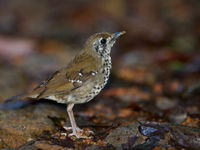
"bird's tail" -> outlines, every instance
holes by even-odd
[[[28,92],[21,94],[11,97],[7,99],[1,103],[0,104],[0,109],[17,109],[28,105],[34,102],[36,99],[27,97],[28,93]]]

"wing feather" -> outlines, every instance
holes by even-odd
[[[88,80],[94,78],[93,72],[97,72],[98,68],[95,58],[90,55],[84,53],[80,55],[74,58],[74,59],[67,67],[55,72],[52,76],[43,82],[35,89],[30,93],[26,96],[28,97],[32,97],[32,95],[37,95],[36,99],[37,98],[44,98],[53,95],[60,94],[62,93],[67,94],[71,91],[76,89],[80,87]]]

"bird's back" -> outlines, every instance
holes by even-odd
[[[64,68],[52,74],[48,79],[44,81],[36,88],[31,92],[24,96],[26,97],[37,98],[37,99],[46,98],[62,103],[69,103],[73,98],[73,101],[78,101],[76,97],[78,96],[83,98],[84,97],[85,97],[89,98],[90,92],[86,91],[91,91],[94,87],[93,85],[97,84],[101,81],[97,81],[100,75],[99,71],[101,66],[97,64],[103,64],[98,59],[87,53],[81,53],[81,54],[77,56]]]

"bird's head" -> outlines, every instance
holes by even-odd
[[[112,46],[113,46],[117,38],[126,33],[127,32],[123,31],[121,32],[117,32],[112,34],[104,32],[100,33],[97,33],[91,36],[87,41],[85,47],[85,49],[91,51],[89,52],[95,53],[101,56],[105,55],[110,54]]]

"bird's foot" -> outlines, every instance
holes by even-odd
[[[65,126],[63,127],[66,131],[73,130],[73,129],[74,128],[70,127]],[[83,130],[78,127],[76,127],[75,130],[78,132],[84,132],[84,130]]]
[[[77,127],[74,129],[78,132],[85,133],[83,132],[88,133],[89,133],[93,135],[94,135],[94,132],[90,130],[85,130],[81,129],[78,127]],[[65,126],[63,127],[66,131],[73,130],[72,127],[70,127]]]
[[[93,137],[88,136],[90,137],[84,136],[77,134],[77,132],[73,132],[67,136],[71,137],[74,136],[78,139],[82,139],[80,138],[85,139],[91,139]]]
[[[90,130],[86,130],[83,132],[88,133],[94,135],[94,132]]]

